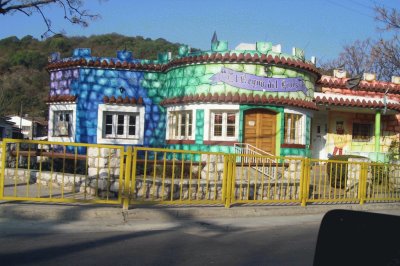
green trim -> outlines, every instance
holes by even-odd
[[[306,149],[290,148],[282,148],[281,151],[281,156],[293,156],[310,157],[311,155],[311,154],[310,150]]]
[[[283,140],[283,136],[282,132],[283,128],[283,122],[284,124],[283,117],[285,117],[281,114],[283,114],[283,109],[282,112],[277,113],[276,132],[277,133],[276,140],[276,155],[279,156],[281,155],[281,144]]]
[[[310,149],[309,148],[311,144],[311,117],[307,115],[306,116],[306,133],[305,131],[306,137],[305,135],[306,139],[305,143],[306,145],[306,149]]]
[[[375,150],[374,150],[377,154],[380,150],[380,140],[381,118],[381,114],[379,110],[377,110],[375,116]]]
[[[196,110],[196,116],[195,135],[195,143],[198,144],[203,144],[204,134],[204,125],[205,121],[204,114],[204,110]]]

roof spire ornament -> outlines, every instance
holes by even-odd
[[[218,38],[215,30],[214,33],[212,37],[211,42],[212,44],[218,42]]]

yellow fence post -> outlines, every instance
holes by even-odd
[[[131,175],[132,155],[132,147],[127,147],[127,150],[125,155],[126,157],[125,163],[124,180],[123,199],[123,210],[127,210],[129,209],[130,197],[130,185]]]
[[[359,183],[359,187],[358,192],[359,190],[359,195],[360,205],[364,204],[366,196],[367,188],[367,177],[368,173],[367,168],[367,164],[365,163],[361,163],[361,171]]]
[[[131,184],[130,185],[130,194],[129,192],[130,198],[133,198],[134,192],[135,194],[136,184],[136,178],[137,160],[137,154],[138,152],[137,147],[134,147],[133,150],[132,159],[132,163],[130,180]]]
[[[305,158],[302,163],[301,175],[300,190],[300,194],[301,206],[305,207],[308,199],[308,181],[310,177],[310,167],[311,167],[309,158]]]
[[[234,157],[235,156],[225,155],[225,160],[226,160],[224,172],[226,172],[226,191],[225,196],[226,194],[225,201],[225,208],[230,208],[231,203],[232,191],[232,180],[233,172],[232,161]]]

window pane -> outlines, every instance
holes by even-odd
[[[234,137],[235,135],[235,126],[227,126],[227,136],[230,137]]]
[[[189,138],[192,134],[192,126],[193,125],[189,124],[188,129],[188,136]]]
[[[124,126],[122,125],[118,125],[117,128],[117,134],[119,135],[123,135],[124,133]]]
[[[112,125],[106,125],[105,130],[105,134],[109,135],[112,134]]]
[[[133,126],[129,126],[129,133],[127,134],[132,135],[136,135],[136,127],[134,124]]]
[[[177,137],[178,137],[179,133],[179,116],[176,112],[173,117],[174,129],[174,136]]]
[[[123,126],[124,122],[124,115],[118,115],[117,122],[118,120],[118,125],[121,125],[122,124]]]
[[[65,121],[69,122],[70,121],[70,117],[69,113],[65,113]]]
[[[215,114],[214,117],[214,123],[217,124],[222,124],[223,119],[223,115],[221,114]]]
[[[131,115],[129,116],[129,120],[128,135],[134,136],[135,134],[136,136],[136,117],[135,115]]]
[[[108,135],[112,135],[113,133],[113,115],[111,114],[106,114],[105,119],[105,134]]]
[[[214,136],[222,136],[222,125],[215,125],[214,128]]]
[[[117,135],[123,135],[125,131],[124,130],[124,117],[125,119],[124,115],[117,115]]]
[[[106,124],[112,124],[112,115],[108,115],[110,114],[106,115]]]
[[[136,116],[131,116],[133,115],[129,116],[129,124],[130,126],[135,125],[136,125]]]
[[[184,137],[185,135],[186,137],[186,125],[185,124],[181,124],[180,129],[181,127],[180,136]]]
[[[188,122],[191,126],[192,122],[192,112],[188,113]]]
[[[180,116],[180,137],[185,137],[186,135],[186,127],[187,117],[187,113],[181,113]]]
[[[235,124],[236,114],[234,113],[228,113],[227,116],[227,124]]]

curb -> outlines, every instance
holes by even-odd
[[[334,209],[343,209],[361,211],[378,212],[386,210],[399,210],[400,216],[400,203],[396,202],[392,203],[370,203],[362,205],[358,204],[340,204],[318,205],[307,205],[306,207],[296,206],[269,205],[245,206],[238,206],[227,209],[221,206],[162,206],[158,205],[152,206],[135,206],[127,211],[123,211],[120,206],[98,205],[85,205],[49,204],[18,202],[2,202],[0,205],[0,218],[5,219],[34,220],[87,221],[99,220],[118,221],[152,220],[159,221],[170,221],[180,219],[215,218],[234,218],[278,216],[308,215],[317,214],[322,214]]]

